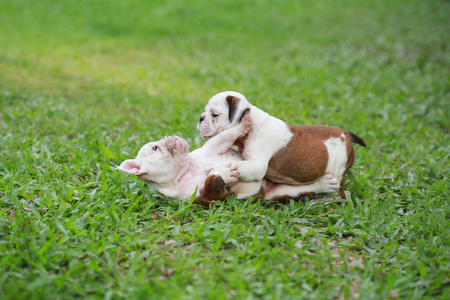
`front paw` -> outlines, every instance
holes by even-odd
[[[315,184],[318,184],[317,193],[330,193],[335,192],[338,188],[339,190],[340,186],[338,180],[331,174],[326,174]]]
[[[208,175],[206,176],[213,175],[214,170],[218,169],[223,168],[225,164],[223,163],[211,163],[207,165],[206,166],[204,171]]]
[[[251,130],[251,118],[249,112],[250,111],[247,111],[242,118],[239,125],[239,129],[242,135],[243,136],[247,135]]]
[[[205,172],[209,175],[207,176],[215,175],[220,176],[223,180],[226,186],[227,185],[232,184],[238,182],[238,177],[240,173],[238,170],[238,168],[235,164],[231,163],[216,163],[208,165],[205,169]]]

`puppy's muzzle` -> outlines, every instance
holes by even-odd
[[[165,136],[161,141],[161,145],[165,147],[170,153],[171,154],[173,155],[173,153],[176,143],[177,138],[174,136]]]

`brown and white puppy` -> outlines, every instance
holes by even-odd
[[[238,171],[226,161],[239,161],[243,159],[242,155],[237,151],[231,148],[236,139],[247,134],[251,124],[249,115],[247,113],[243,120],[238,125],[224,131],[207,141],[204,146],[189,153],[189,146],[185,140],[175,136],[167,136],[159,141],[149,143],[143,146],[135,159],[126,159],[117,169],[138,176],[148,184],[150,188],[176,200],[187,200],[197,191],[194,203],[208,205],[214,200],[224,200],[228,193],[232,193],[239,199],[246,199],[251,196],[255,196],[259,199],[279,199],[288,197],[293,198],[304,196],[316,191],[325,193],[330,192],[339,187],[338,182],[330,173],[324,176],[312,185],[301,186],[277,185],[270,184],[271,189],[267,186],[267,182],[263,179],[249,182],[238,182]],[[207,173],[204,168],[213,162],[225,162],[224,166]]]
[[[365,147],[365,143],[362,138],[350,132],[333,127],[317,125],[299,126],[289,124],[272,116],[249,103],[243,94],[231,91],[218,93],[210,99],[201,117],[197,127],[203,139],[208,140],[223,131],[235,126],[244,113],[249,110],[252,123],[252,129],[245,138],[238,139],[237,144],[245,161],[232,161],[232,167],[238,169],[240,181],[253,181],[265,178],[275,183],[295,186],[312,184],[327,174],[332,174],[341,183],[338,193],[341,198],[346,198],[343,188],[345,175],[354,162],[354,150],[351,143],[357,143]],[[214,163],[207,167],[212,170],[225,167],[223,163]]]

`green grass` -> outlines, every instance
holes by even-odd
[[[450,112],[449,2],[435,0],[389,1],[281,1],[280,5],[267,1],[35,1],[5,0],[0,2],[0,299],[65,299],[69,298],[118,299],[330,299],[334,298],[389,299],[447,299],[450,292],[449,194]],[[356,150],[357,158],[346,186],[352,198],[347,202],[311,205],[303,202],[253,204],[232,199],[208,211],[184,202],[175,203],[159,197],[136,178],[119,173],[115,168],[123,159],[133,157],[144,143],[171,133],[185,137],[193,149],[203,145],[195,126],[206,102],[216,92],[232,89],[243,93],[254,105],[293,124],[325,124],[353,131],[364,138],[369,148]]]

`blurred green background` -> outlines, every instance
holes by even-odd
[[[102,104],[108,113],[115,114],[116,110],[134,106],[151,115],[172,109],[176,115],[201,111],[203,105],[216,92],[231,89],[244,93],[252,102],[275,115],[280,115],[298,123],[336,123],[343,126],[355,115],[367,115],[358,121],[358,127],[365,127],[364,121],[376,119],[380,110],[394,114],[413,105],[418,118],[426,108],[434,123],[448,128],[448,115],[433,106],[444,104],[448,98],[448,4],[441,1],[325,1],[281,1],[277,4],[267,1],[4,1],[0,4],[1,88],[7,93],[46,95],[74,99],[83,104]],[[190,124],[194,124],[195,118],[191,115]],[[131,104],[121,104],[127,99]],[[343,114],[334,115],[337,110]]]

